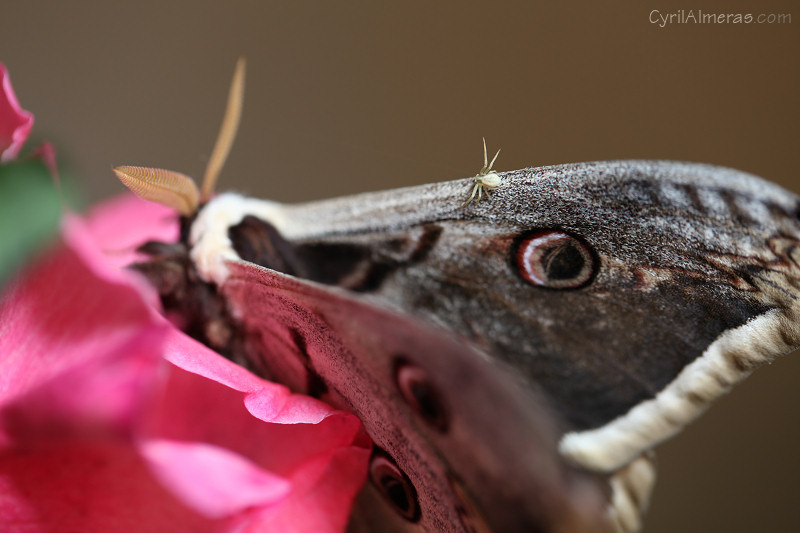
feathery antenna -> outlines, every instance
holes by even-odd
[[[213,192],[220,172],[227,158],[236,135],[240,120],[243,103],[246,62],[244,57],[240,57],[237,62],[228,97],[225,113],[217,139],[206,169],[202,184],[200,199],[204,202],[208,200]]]

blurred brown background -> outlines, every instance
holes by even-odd
[[[481,163],[481,136],[492,150],[502,146],[498,169],[615,158],[660,158],[709,162],[753,172],[800,193],[800,60],[800,6],[795,2],[598,2],[580,6],[566,2],[447,3],[411,2],[198,2],[140,1],[125,7],[111,2],[53,2],[6,0],[0,10],[0,61],[7,63],[21,105],[36,114],[35,136],[55,141],[93,201],[122,190],[108,169],[121,163],[160,166],[200,177],[218,129],[235,60],[240,54],[248,58],[247,96],[241,129],[220,186],[282,201],[298,201],[474,175]],[[800,356],[796,353],[757,373],[682,435],[659,449],[660,475],[646,532],[705,532],[800,531],[800,389]],[[790,24],[671,24],[662,28],[649,21],[653,9],[667,14],[682,10],[735,13],[790,13]]]

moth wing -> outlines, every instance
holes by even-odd
[[[800,228],[797,196],[751,175],[708,165],[668,162],[624,161],[554,166],[499,174],[502,181],[490,201],[459,208],[475,184],[469,179],[290,206],[228,196],[219,197],[200,214],[193,254],[217,261],[246,259],[325,284],[294,280],[292,299],[326,316],[330,332],[348,332],[347,342],[360,347],[367,337],[374,340],[357,359],[391,366],[419,337],[429,344],[413,350],[436,356],[409,360],[433,377],[447,405],[461,406],[471,397],[458,379],[448,389],[449,373],[466,361],[493,361],[471,375],[509,389],[489,403],[503,408],[530,400],[533,414],[546,404],[546,416],[525,422],[524,409],[511,408],[510,422],[487,431],[481,418],[467,425],[472,441],[441,441],[421,424],[402,426],[428,450],[452,473],[473,472],[466,485],[470,498],[491,484],[478,471],[499,473],[476,460],[450,464],[450,451],[464,446],[493,451],[496,443],[519,442],[518,425],[548,423],[560,441],[553,460],[564,458],[591,471],[614,474],[611,484],[615,509],[626,479],[647,479],[652,471],[640,458],[656,444],[673,435],[759,365],[800,346]],[[555,286],[546,283],[552,250],[523,251],[546,241],[540,232],[563,234],[568,249],[581,267],[561,269],[561,277],[580,274],[579,283]],[[202,276],[225,287],[234,266],[217,267],[197,261]],[[392,372],[374,370],[364,382],[348,367],[341,367],[340,381],[351,371],[361,386],[392,382]],[[405,407],[403,412],[386,411],[373,420],[414,420]],[[205,253],[204,231],[215,234],[220,253]],[[384,393],[374,403],[402,406],[402,396]],[[379,349],[396,330],[406,332],[388,352]],[[450,352],[437,340],[443,331],[461,347]],[[426,327],[439,326],[437,336],[400,325],[405,321]],[[527,266],[545,272],[545,283],[534,283]],[[424,366],[439,359],[449,364],[441,369]],[[343,302],[353,300],[365,312],[354,311]],[[530,257],[549,260],[530,266]],[[378,435],[387,428],[369,426]],[[307,294],[297,287],[316,287]]]
[[[549,530],[554,524],[567,525],[581,531],[601,530],[606,499],[601,490],[601,480],[570,469],[558,457],[556,433],[550,410],[536,392],[463,339],[447,331],[392,310],[379,303],[339,289],[299,279],[246,262],[233,262],[223,292],[235,314],[246,328],[253,362],[262,373],[359,415],[376,446],[371,467],[371,480],[351,525],[353,531],[516,531]],[[402,488],[403,479],[392,478],[392,470],[379,470],[386,459],[397,466],[411,486]]]
[[[800,201],[794,194],[749,174],[710,165],[656,161],[615,161],[554,166],[504,173],[492,200],[460,209],[460,199],[470,191],[469,179],[277,208],[262,216],[283,238],[295,259],[299,275],[369,294],[423,320],[437,323],[483,347],[502,364],[509,365],[533,387],[539,387],[557,411],[565,436],[560,448],[571,460],[593,470],[613,472],[678,431],[758,366],[800,346]]]

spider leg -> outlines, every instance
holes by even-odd
[[[480,197],[480,191],[481,187],[480,183],[476,183],[474,187],[473,186],[472,194],[470,197],[469,201],[472,202],[474,198],[475,199],[477,193],[478,197],[478,201]]]
[[[476,183],[472,190],[472,194],[471,195],[467,200],[467,201],[462,204],[459,208],[460,209],[465,207],[471,203],[475,196],[476,192],[481,184],[477,183]]]
[[[489,164],[487,170],[487,174],[492,167],[498,156],[500,152],[500,150],[499,148],[492,160]],[[485,146],[484,144],[484,148],[485,150]],[[485,157],[486,159],[486,154]]]

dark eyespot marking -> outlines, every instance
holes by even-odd
[[[524,280],[533,285],[553,289],[578,289],[591,282],[597,271],[598,261],[592,249],[579,238],[557,230],[537,230],[523,236],[513,250],[512,263]]]
[[[449,414],[436,388],[422,368],[408,362],[403,357],[396,359],[394,377],[397,388],[406,404],[421,418],[428,424],[440,432],[446,432],[449,424]]]
[[[370,463],[369,470],[370,479],[384,498],[401,517],[410,522],[417,522],[420,518],[421,513],[416,490],[407,476],[385,452],[376,448]]]

